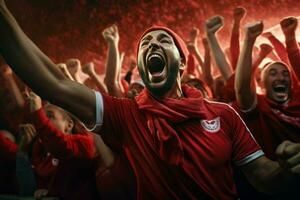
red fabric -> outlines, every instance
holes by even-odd
[[[287,52],[285,46],[273,35],[272,35],[267,39],[270,41],[274,48],[276,53],[281,60],[283,62],[287,64],[289,64],[289,61]]]
[[[129,89],[129,85],[127,81],[125,79],[121,79],[121,83],[124,89],[124,94],[126,94],[127,94]],[[127,95],[125,95],[125,96],[126,96]]]
[[[181,37],[173,31],[170,29],[166,27],[160,26],[153,26],[145,31],[142,35],[139,41],[148,33],[152,31],[158,30],[162,30],[165,31],[172,36],[175,43],[179,51],[181,56],[182,56],[184,64],[188,63],[187,62],[189,53],[185,43]],[[138,46],[139,48],[139,44],[138,42]],[[138,51],[138,48],[137,49]]]
[[[4,162],[8,162],[15,163],[16,153],[18,148],[17,144],[13,142],[4,136],[4,132],[3,134],[0,130],[0,163]]]
[[[291,40],[286,42],[286,47],[289,59],[289,60],[294,71],[297,76],[298,80],[300,77],[300,50],[298,44],[296,40]]]
[[[298,95],[293,98],[288,102],[286,104],[282,105],[277,104],[269,100],[263,95],[258,95],[258,103],[255,109],[249,113],[242,113],[242,117],[258,142],[266,154],[270,159],[276,160],[276,155],[275,153],[277,146],[285,140],[290,140],[294,142],[300,142],[300,136],[299,132],[300,128],[300,94],[298,91]]]
[[[92,158],[94,157],[95,151],[92,134],[86,133],[70,135],[62,133],[54,127],[46,116],[44,110],[41,109],[32,114],[32,119],[38,134],[37,139],[34,144],[32,156],[32,162],[37,178],[38,189],[39,188],[49,189],[49,196],[56,196],[65,199],[97,199],[97,194],[94,177],[93,162]]]
[[[17,145],[8,139],[0,132],[0,194],[16,194],[17,192],[17,186],[15,174],[16,157],[17,149]]]
[[[237,65],[238,60],[240,52],[239,36],[240,36],[239,30],[236,32],[232,32],[231,38],[230,41],[230,47],[231,63],[232,69],[235,70]]]
[[[222,102],[229,103],[235,101],[236,98],[235,93],[234,85],[235,77],[235,72],[226,82],[226,83],[222,89],[221,91],[220,89],[221,92],[220,96],[220,100],[218,100]]]
[[[72,158],[79,159],[92,159],[95,155],[95,150],[94,145],[93,136],[87,132],[79,134],[67,134],[63,133],[56,128],[47,117],[43,109],[40,109],[34,113],[32,117],[32,121],[38,131],[39,137],[45,146],[46,150],[59,159],[68,159]]]
[[[152,96],[148,90],[143,90],[140,95],[136,97],[136,101],[139,106],[139,109],[146,112],[147,122],[148,128],[156,139],[159,144],[159,156],[168,163],[177,165],[181,162],[183,162],[183,148],[179,137],[176,132],[172,127],[172,123],[177,123],[181,122],[186,121],[192,118],[196,118],[200,119],[205,118],[206,109],[202,106],[202,97],[201,93],[194,89],[183,84],[182,89],[184,94],[186,98],[179,100],[170,98],[159,101]]]
[[[101,169],[97,169],[96,176],[97,186],[101,199],[117,199],[119,200],[124,199],[135,199],[136,193],[136,186],[134,174],[129,162],[125,156],[125,153],[122,152],[121,154],[115,154],[114,163],[111,168]]]
[[[163,101],[142,99],[146,102],[139,105],[144,105],[141,110],[136,101],[128,99],[119,99],[103,94],[104,108],[103,124],[101,132],[105,142],[112,145],[116,148],[123,148],[135,174],[137,187],[137,199],[212,199],[232,199],[236,198],[236,188],[233,180],[232,167],[232,162],[238,161],[260,149],[252,138],[247,129],[239,117],[232,108],[225,104],[213,103],[202,99],[195,89],[185,88],[187,98],[179,99],[170,99]],[[160,158],[161,145],[158,139],[157,132],[153,131],[154,125],[152,128],[150,123],[154,123],[155,127],[159,127],[161,134],[174,139],[175,143],[180,143],[183,154],[183,161],[178,165],[171,165]],[[220,129],[213,133],[205,130],[201,124],[204,119],[208,120],[219,119],[220,123]],[[173,147],[164,150],[171,155],[173,151],[179,151]],[[193,107],[180,102],[193,103]],[[201,191],[204,191],[209,197],[205,197]],[[171,127],[163,127],[168,124]],[[191,111],[190,115],[187,110]]]
[[[189,54],[187,64],[186,73],[189,74],[196,76],[195,69],[196,68],[195,57],[191,54]]]

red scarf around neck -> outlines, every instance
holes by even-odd
[[[206,118],[206,110],[203,104],[203,99],[201,94],[198,90],[193,88],[186,85],[183,85],[182,87],[184,98],[176,99],[170,98],[166,98],[161,100],[153,97],[147,89],[145,89],[136,97],[136,101],[140,110],[146,113],[147,121],[148,128],[152,134],[152,136],[156,138],[159,144],[159,155],[161,159],[171,164],[177,165],[183,161],[183,148],[179,136],[174,128],[174,124],[186,121],[190,119],[201,119]]]

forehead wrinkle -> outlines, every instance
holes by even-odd
[[[279,70],[281,71],[286,70],[290,73],[289,69],[288,68],[285,64],[277,62],[276,62],[274,63],[273,63],[269,65],[264,68],[263,67],[262,73],[269,72],[272,70],[274,71],[274,70],[278,71]],[[277,66],[281,66],[283,68],[279,69],[277,68]]]
[[[149,40],[153,38],[153,36],[147,34],[147,35],[143,37],[141,41]]]
[[[173,38],[170,34],[163,30],[154,30],[149,32],[142,38],[141,42],[142,41],[147,40],[151,40],[153,38],[153,34],[152,36],[151,33],[155,33],[156,32],[155,36],[156,35],[157,35],[157,39],[160,40],[163,38],[168,38],[173,40]],[[156,33],[159,32],[161,33]]]
[[[164,38],[172,39],[172,38],[169,34],[165,33],[160,33],[157,37],[158,40],[160,40]]]

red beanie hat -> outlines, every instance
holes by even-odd
[[[161,30],[162,30],[166,32],[171,35],[176,45],[183,60],[183,63],[186,65],[189,53],[185,43],[181,37],[173,31],[170,29],[166,27],[160,26],[152,26],[152,27],[148,29],[142,34],[138,44],[138,47],[139,47],[140,42],[143,37],[148,33],[152,31]],[[138,48],[137,49],[138,52]]]

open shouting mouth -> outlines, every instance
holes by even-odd
[[[163,55],[157,52],[148,54],[146,61],[146,65],[148,70],[148,76],[150,81],[154,83],[158,83],[163,81],[166,77],[167,73],[166,61]]]
[[[275,83],[272,85],[272,89],[274,96],[278,98],[279,99],[286,100],[288,98],[289,92],[289,86],[287,84],[281,83]]]

